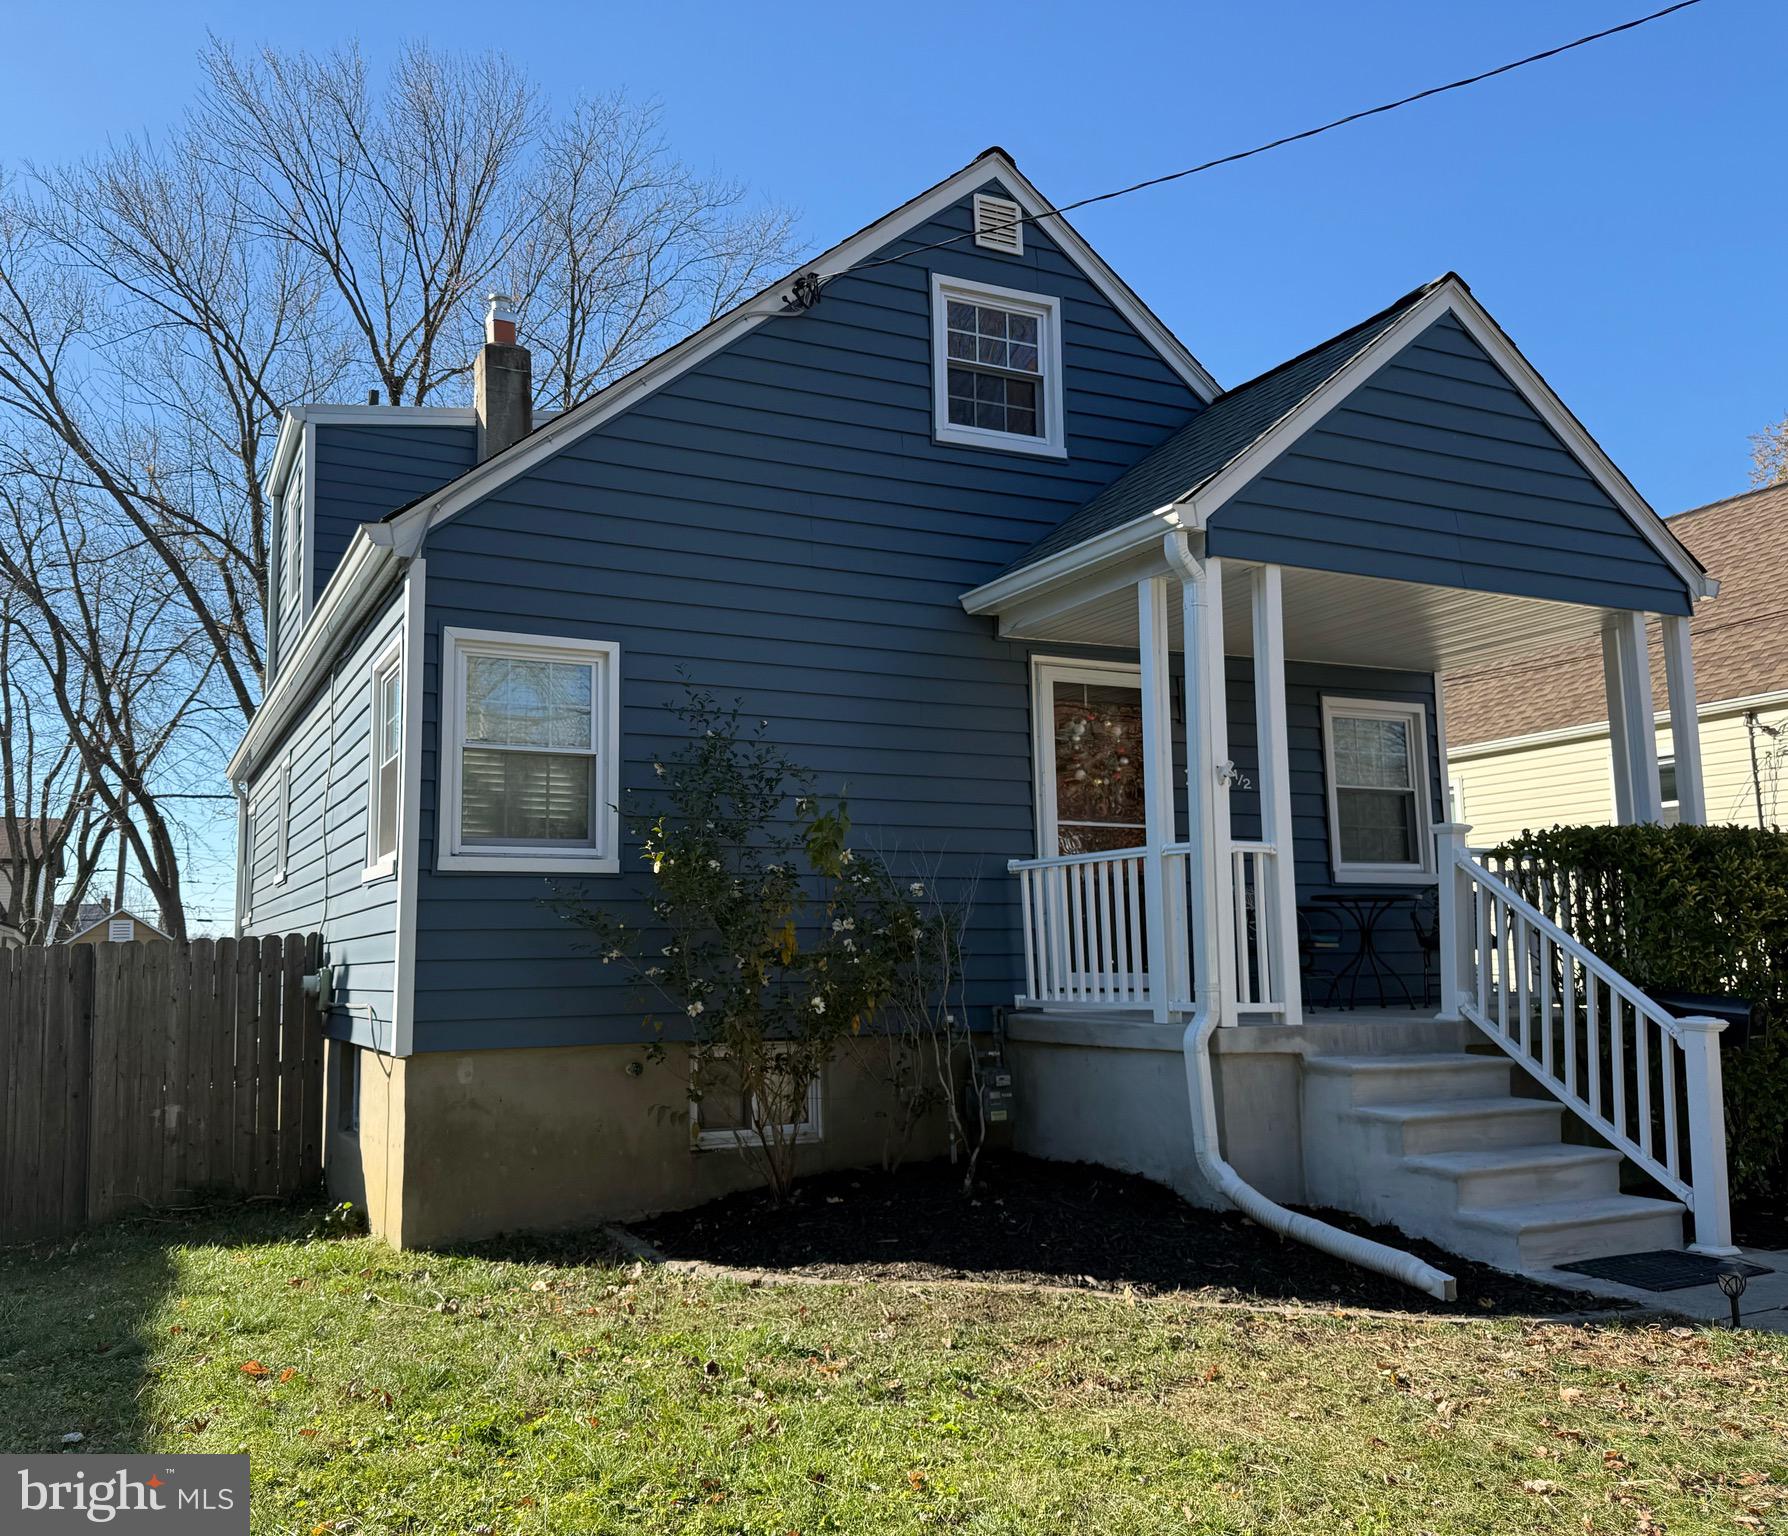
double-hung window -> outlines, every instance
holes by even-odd
[[[618,647],[611,643],[449,628],[444,636],[441,869],[606,873],[618,871]]]
[[[395,872],[402,790],[403,701],[403,655],[400,641],[385,651],[373,665],[370,690],[370,767],[367,851],[364,879],[378,878]]]
[[[1064,456],[1059,301],[1052,297],[960,282],[934,273],[932,283],[934,377],[934,434],[939,442],[1058,456]]]
[[[1428,789],[1426,713],[1422,705],[1324,697],[1322,707],[1332,871],[1337,882],[1395,882],[1426,878],[1432,872],[1432,816]]]

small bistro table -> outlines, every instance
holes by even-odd
[[[1350,916],[1358,935],[1358,948],[1331,980],[1328,994],[1331,999],[1338,997],[1343,982],[1348,986],[1346,1007],[1351,1010],[1357,1006],[1357,995],[1362,973],[1370,969],[1379,1006],[1389,1005],[1385,982],[1388,977],[1402,993],[1406,1006],[1415,1007],[1414,998],[1405,980],[1378,952],[1375,939],[1377,926],[1386,913],[1400,906],[1413,907],[1418,898],[1414,893],[1395,891],[1365,891],[1361,892],[1320,892],[1310,898],[1312,903],[1331,907]]]

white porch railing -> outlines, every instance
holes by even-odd
[[[1139,848],[1010,862],[1007,868],[1019,878],[1026,990],[1019,1004],[1071,1004],[1094,1007],[1145,1008],[1151,1001],[1145,933],[1145,850]]]
[[[1273,929],[1275,907],[1269,895],[1276,851],[1269,843],[1232,841],[1234,924],[1237,951],[1236,1008],[1244,1012],[1283,1012],[1283,979],[1276,974],[1272,957],[1282,952]]]
[[[1133,1009],[1152,1006],[1156,981],[1150,972],[1147,937],[1148,850],[1138,849],[1013,861],[1007,867],[1019,880],[1026,989],[1017,1004]],[[1270,884],[1275,850],[1265,842],[1232,843],[1231,878],[1236,956],[1235,997],[1240,1012],[1282,1012],[1284,979],[1277,971]],[[1192,863],[1190,846],[1174,843],[1161,851],[1166,974],[1161,982],[1170,1005],[1178,1011],[1194,1006],[1188,920]]]
[[[1447,830],[1443,828],[1441,897],[1443,998],[1456,998],[1458,1013],[1484,1033],[1553,1095],[1686,1204],[1694,1215],[1697,1249],[1731,1252],[1718,1020],[1672,1016],[1455,842],[1449,856]]]

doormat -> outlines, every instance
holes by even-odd
[[[1723,1259],[1677,1250],[1658,1250],[1624,1255],[1597,1258],[1557,1266],[1560,1270],[1579,1273],[1654,1292],[1664,1292],[1717,1283],[1719,1274],[1732,1265],[1748,1277],[1775,1272],[1768,1267],[1740,1260]]]

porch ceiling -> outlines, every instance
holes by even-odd
[[[1513,658],[1600,636],[1605,616],[1602,608],[1285,566],[1283,572],[1285,644],[1288,659],[1403,670],[1448,671],[1472,663]],[[1035,641],[1131,649],[1139,644],[1135,586],[1126,585],[1022,626],[1001,623],[1002,634]],[[1249,563],[1224,562],[1225,649],[1234,656],[1252,652]],[[1180,649],[1180,624],[1170,624],[1170,645]]]

